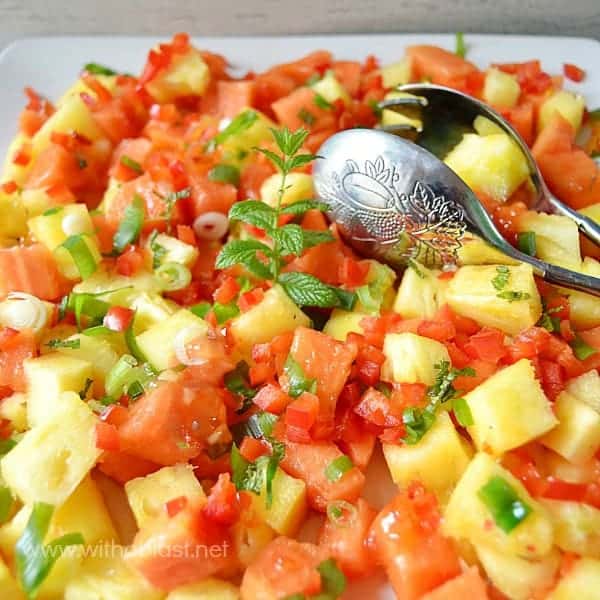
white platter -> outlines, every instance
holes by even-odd
[[[97,62],[125,72],[139,73],[149,49],[162,37],[144,37],[86,36],[82,37],[46,37],[24,39],[14,43],[0,53],[0,80],[3,84],[0,99],[0,165],[9,142],[16,132],[18,115],[26,102],[22,89],[27,85],[53,100],[57,99],[76,78],[85,63]],[[413,44],[433,44],[453,49],[455,36],[446,34],[372,34],[366,35],[261,37],[217,37],[193,38],[196,46],[225,55],[236,72],[265,69],[273,64],[295,59],[315,49],[331,50],[338,59],[363,60],[367,54],[373,54],[385,64],[396,61],[402,56],[406,46]],[[563,63],[573,63],[587,71],[587,77],[580,85],[567,81],[565,87],[584,95],[590,108],[600,107],[600,42],[582,38],[481,35],[467,35],[468,58],[482,68],[492,62],[518,62],[539,58],[544,69],[551,74],[561,74]],[[393,490],[387,470],[379,454],[369,469],[365,497],[376,506],[381,506]],[[395,597],[388,585],[380,578],[353,584],[344,596],[345,600],[390,600]],[[305,537],[312,537],[308,530],[313,529],[309,523]]]

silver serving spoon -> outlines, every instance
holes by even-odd
[[[541,212],[546,212],[569,217],[576,223],[580,231],[596,244],[600,245],[600,226],[591,219],[574,210],[561,202],[550,192],[526,143],[517,131],[499,114],[483,102],[453,89],[437,85],[417,83],[400,86],[397,90],[412,95],[412,97],[384,100],[379,104],[380,108],[403,112],[415,112],[424,124],[420,131],[406,125],[383,127],[383,130],[405,136],[429,150],[441,159],[457,144],[465,133],[473,131],[473,122],[477,116],[482,116],[490,120],[510,136],[520,149],[527,163],[531,180],[536,191],[536,198],[532,209]]]
[[[551,283],[600,296],[600,279],[552,265],[518,251],[502,237],[485,209],[473,192],[453,171],[429,151],[396,135],[371,129],[352,129],[333,135],[318,150],[319,159],[313,165],[314,186],[318,197],[329,206],[329,216],[336,222],[343,237],[360,254],[378,259],[396,268],[405,267],[413,258],[428,266],[441,266],[457,262],[457,252],[466,233],[475,234],[509,257],[531,265],[535,273]]]

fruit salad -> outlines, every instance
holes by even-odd
[[[311,170],[321,144],[340,129],[398,124],[415,118],[378,108],[401,84],[425,80],[452,87],[481,99],[503,114],[530,145],[548,186],[563,202],[600,221],[600,113],[569,89],[586,74],[575,65],[564,65],[564,74],[546,73],[538,60],[513,64],[473,65],[460,35],[455,49],[412,45],[395,64],[381,65],[373,55],[360,62],[340,60],[324,49],[268,70],[232,77],[226,58],[194,46],[186,34],[151,48],[140,74],[120,73],[117,65],[86,64],[72,87],[52,101],[30,88],[0,179],[0,598],[8,599],[127,600],[335,600],[382,579],[401,600],[597,599],[600,579],[600,299],[585,293],[553,287],[538,279],[528,265],[515,262],[474,237],[464,237],[455,263],[436,270],[413,260],[403,273],[355,254],[342,240],[313,189]],[[490,122],[480,118],[444,159],[479,196],[507,240],[532,256],[591,275],[600,276],[600,251],[582,239],[571,219],[534,212],[528,169],[516,145]]]

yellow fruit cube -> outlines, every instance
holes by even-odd
[[[164,103],[172,102],[178,96],[199,96],[204,93],[210,81],[210,71],[201,54],[197,49],[191,48],[184,54],[175,55],[167,68],[163,70],[151,81],[145,87],[157,102]]]
[[[311,175],[304,173],[291,173],[286,176],[285,189],[282,198],[281,205],[287,205],[300,200],[314,197],[313,181]],[[281,174],[277,173],[267,178],[263,183],[260,189],[260,197],[264,202],[273,207],[277,205],[278,198],[282,180]]]
[[[507,333],[513,335],[528,327],[535,325],[541,316],[542,311],[541,300],[535,283],[532,267],[523,264],[518,266],[497,265],[481,266],[470,265],[459,268],[448,284],[445,294],[446,301],[455,313],[475,319],[480,325],[498,328]]]
[[[31,233],[37,240],[45,245],[49,250],[53,251],[58,246],[66,240],[69,235],[80,234],[94,234],[94,227],[87,208],[85,204],[71,204],[51,209],[50,214],[42,214],[29,219],[27,223]]]
[[[406,125],[414,128],[418,131],[423,130],[423,123],[418,113],[416,115],[414,109],[410,104],[397,112],[391,109],[386,109],[382,110],[381,123],[383,126]],[[414,97],[413,95],[405,92],[391,91],[385,95],[384,100],[391,100],[409,97]]]
[[[152,366],[160,371],[177,365],[178,361],[175,355],[175,346],[177,342],[183,345],[194,338],[205,335],[208,329],[208,324],[187,309],[181,309],[165,320],[154,325],[138,336],[137,341],[139,348]]]
[[[18,432],[22,432],[28,428],[27,417],[27,395],[24,393],[15,393],[0,402],[0,418],[9,421],[13,429]]]
[[[504,130],[497,124],[491,120],[487,118],[482,115],[478,115],[473,122],[473,128],[478,135],[484,136],[493,134],[504,133]]]
[[[16,241],[17,238],[24,237],[27,232],[27,225],[26,223],[27,213],[20,194],[15,192],[11,194],[0,192],[0,238],[5,239],[10,239]]]
[[[558,454],[552,451],[548,451],[540,456],[540,468],[550,476],[572,483],[587,483],[592,480],[597,476],[596,469],[596,464],[594,459],[582,464],[573,464]]]
[[[56,104],[57,108],[61,106],[72,96],[80,96],[81,92],[88,94],[93,98],[97,98],[96,92],[91,88],[87,84],[83,79],[79,78],[61,97]],[[115,92],[117,85],[117,76],[113,75],[94,74],[94,78],[102,84],[107,89],[111,92]]]
[[[159,264],[163,264],[169,262],[174,262],[190,268],[196,260],[199,253],[197,248],[174,237],[160,232],[151,242],[151,238],[148,239],[147,250],[152,253],[152,248],[158,246],[163,249],[164,253],[160,258]]]
[[[258,515],[279,535],[294,536],[303,522],[307,512],[306,487],[304,482],[285,473],[282,469],[278,468],[272,483],[272,502],[269,508],[267,504],[266,479],[259,496],[253,495],[253,503]]]
[[[579,232],[576,223],[568,217],[541,213],[527,212],[519,220],[519,232],[534,232],[536,243],[536,257],[556,265],[571,269],[580,269],[582,260],[579,243]]]
[[[472,234],[468,233],[461,239],[461,247],[457,250],[458,264],[462,266],[467,265],[518,265],[519,263],[501,252],[485,242],[480,238]]]
[[[406,84],[410,82],[412,74],[412,67],[410,59],[406,57],[397,62],[385,66],[380,69],[380,74],[382,78],[383,88],[393,88],[397,86]]]
[[[561,550],[595,558],[600,558],[600,510],[589,505],[579,502],[543,499],[541,501],[547,510],[554,525],[555,537],[555,543]]]
[[[19,497],[25,503],[44,502],[57,506],[61,505],[73,492],[96,462],[101,452],[96,446],[96,430],[97,418],[88,407],[76,394],[71,394],[69,407],[53,418],[26,432],[19,442],[0,462],[0,471],[7,484]]]
[[[230,161],[241,163],[254,152],[252,148],[259,147],[267,140],[272,140],[271,128],[276,127],[275,123],[265,115],[259,111],[253,108],[243,108],[234,119],[239,117],[244,113],[250,111],[257,116],[252,124],[244,130],[228,136],[222,144],[225,158]]]
[[[21,590],[7,565],[0,556],[0,590],[2,590],[2,596],[3,600],[25,600],[25,596]]]
[[[600,588],[600,560],[588,558],[582,558],[576,562],[574,566],[562,577],[555,588],[546,596],[546,600],[597,600],[598,591]]]
[[[558,421],[558,425],[541,438],[540,442],[553,450],[571,462],[578,464],[584,463],[593,457],[600,447],[600,414],[588,404],[578,399],[566,392],[561,392],[554,404],[554,411]]]
[[[536,560],[532,560],[513,555],[509,555],[487,546],[479,545],[476,549],[477,555],[488,577],[496,588],[512,600],[529,600],[536,596],[536,592],[545,590],[556,574],[560,565],[560,553],[554,549],[548,555]]]
[[[505,133],[482,136],[475,134],[465,134],[462,139],[445,158],[446,164],[466,182],[474,191],[483,193],[500,202],[506,201],[512,194],[529,177],[529,170],[523,154],[516,144]]]
[[[239,562],[243,567],[247,567],[254,562],[256,558],[265,547],[276,535],[275,531],[265,522],[253,504],[242,513],[240,519],[232,526],[231,531],[233,546],[233,550]]]
[[[13,181],[22,187],[31,168],[31,161],[25,165],[21,165],[14,162],[15,155],[23,148],[28,148],[31,143],[31,139],[24,134],[19,132],[11,142],[6,152],[6,156],[2,170],[1,182],[6,182]]]
[[[383,451],[393,482],[403,487],[407,486],[412,481],[419,480],[429,490],[435,492],[442,502],[446,499],[466,468],[471,458],[468,445],[457,432],[448,414],[441,411],[430,429],[419,442],[413,445],[404,444],[400,445],[383,443]]]
[[[239,589],[229,582],[213,578],[209,578],[201,582],[177,588],[169,593],[166,600],[239,600]]]
[[[394,312],[401,314],[404,318],[418,318],[431,319],[438,311],[444,301],[444,291],[447,283],[438,278],[440,271],[429,269],[418,263],[413,263],[404,273],[396,295],[393,307]]]
[[[521,92],[519,84],[515,76],[491,67],[487,72],[485,77],[483,91],[483,99],[488,103],[495,107],[503,109],[511,109],[517,102]]]
[[[139,528],[141,528],[150,521],[165,512],[165,505],[168,501],[178,497],[184,496],[191,500],[202,500],[206,498],[202,487],[194,474],[192,466],[180,464],[163,468],[147,476],[133,479],[125,484],[125,490],[129,504],[132,510]]]
[[[473,424],[468,429],[478,449],[488,451],[498,455],[524,444],[542,435],[552,429],[558,422],[535,374],[533,366],[529,360],[523,359],[497,372],[469,393],[464,396],[473,417]]]
[[[266,292],[261,302],[232,320],[230,326],[230,331],[242,356],[249,358],[253,344],[268,342],[277,335],[292,331],[301,326],[310,327],[310,319],[298,308],[281,287],[277,285]]]
[[[472,459],[452,493],[444,513],[443,529],[446,534],[459,539],[465,538],[475,545],[490,547],[506,555],[530,559],[538,559],[547,555],[553,544],[553,531],[552,524],[545,508],[531,497],[521,482],[499,464],[488,454],[480,452]],[[500,477],[510,486],[521,501],[528,506],[531,512],[508,533],[495,524],[494,517],[478,493],[494,477]]]
[[[360,324],[363,319],[369,315],[363,312],[351,312],[340,309],[334,309],[331,314],[323,329],[324,333],[340,341],[345,341],[349,333],[353,332],[363,334],[363,329]]]
[[[56,202],[44,189],[23,189],[21,192],[21,199],[26,212],[27,217],[30,218],[38,216],[52,208],[58,208],[55,206]]]
[[[596,411],[600,413],[600,376],[597,370],[591,370],[575,378],[570,380],[566,384],[566,391],[577,399],[589,405]]]
[[[145,292],[141,292],[130,299],[128,303],[131,309],[135,310],[136,314],[134,324],[134,330],[136,335],[167,319],[178,311],[180,306],[164,298],[158,294]]]
[[[568,121],[569,121],[577,133],[581,126],[585,104],[585,99],[579,94],[575,94],[565,90],[559,90],[542,103],[539,110],[538,119],[538,131],[541,131],[552,119],[555,113],[557,112]]]
[[[569,299],[570,313],[570,322],[578,329],[588,329],[600,325],[600,298],[583,292],[562,288],[560,292],[567,295]],[[596,277],[600,277],[600,263],[596,260],[590,257],[586,257],[583,261],[580,270],[582,273]]]
[[[351,99],[347,91],[334,75],[333,71],[327,71],[323,77],[311,86],[314,91],[318,94],[326,101],[332,104],[339,99],[343,101],[345,105],[351,103]]]
[[[127,306],[142,292],[153,293],[161,293],[161,285],[157,278],[150,271],[142,271],[131,277],[122,276],[100,269],[84,281],[77,283],[72,290],[77,293],[103,294],[101,299],[111,304],[116,304]]]
[[[397,334],[390,333],[385,336],[383,350],[386,360],[383,366],[383,373],[385,378],[396,382],[413,383],[418,382],[427,385],[434,385],[438,370],[435,366],[445,362],[450,363],[450,358],[446,347],[438,341],[411,333],[406,332]]]
[[[53,418],[55,414],[61,411],[61,405],[65,403],[70,407],[70,400],[62,397],[63,392],[79,392],[85,387],[87,379],[93,379],[92,362],[53,352],[36,358],[27,359],[24,363],[24,372],[28,384],[27,415],[30,428],[41,424]]]

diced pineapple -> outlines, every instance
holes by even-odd
[[[531,497],[522,483],[487,454],[480,451],[472,460],[452,493],[444,514],[443,528],[446,534],[458,538],[465,538],[477,546],[481,545],[492,548],[507,555],[530,559],[540,559],[550,552],[553,542],[553,528],[546,510],[542,505]],[[499,477],[505,480],[531,511],[513,530],[507,533],[495,524],[493,516],[479,495],[480,489],[488,483],[492,477]]]
[[[20,132],[14,137],[6,152],[6,157],[3,166],[0,181],[4,182],[13,181],[20,186],[24,184],[31,167],[31,161],[25,165],[21,165],[14,162],[14,158],[18,151],[25,147],[26,148],[31,144],[31,138]]]
[[[397,62],[385,66],[380,69],[380,74],[382,78],[383,88],[391,88],[409,83],[412,75],[412,66],[409,57],[405,57]]]
[[[534,597],[539,597],[535,594],[544,591],[553,579],[560,565],[560,553],[554,549],[547,555],[537,560],[531,560],[513,555],[509,555],[487,546],[480,545],[476,547],[477,555],[487,575],[496,588],[512,600],[529,600]]]
[[[239,520],[232,526],[231,531],[234,552],[239,562],[243,567],[247,567],[254,562],[256,558],[265,547],[276,535],[275,531],[266,523],[255,506],[252,504],[242,512]]]
[[[32,506],[30,505],[21,506],[21,507],[11,519],[0,527],[0,550],[3,556],[8,559],[10,563],[14,562],[15,545],[25,528],[31,514]]]
[[[431,319],[438,311],[444,301],[444,292],[447,282],[438,278],[440,271],[429,269],[420,264],[415,263],[405,270],[393,306],[393,311],[400,314],[405,318],[420,318]]]
[[[546,600],[597,600],[597,595],[600,588],[600,560],[588,558],[582,558],[575,563],[560,580],[555,588],[546,596]]]
[[[201,582],[182,587],[176,588],[168,594],[166,600],[239,600],[239,589],[229,582],[212,578],[210,578]]]
[[[314,196],[313,183],[312,176],[305,173],[291,173],[286,176],[286,188],[282,197],[282,205],[290,204],[299,200],[311,198]],[[273,207],[276,206],[282,179],[281,174],[277,173],[267,178],[263,183],[260,189],[260,196],[263,201]]]
[[[568,217],[534,212],[530,211],[522,216],[519,220],[519,232],[534,232],[536,241],[536,257],[556,265],[577,270],[581,268],[582,261],[579,243],[579,232],[576,223]]]
[[[153,98],[160,103],[168,103],[181,96],[199,96],[204,93],[210,81],[210,71],[200,52],[196,48],[191,48],[184,54],[175,55],[166,69],[160,71],[156,77],[146,84],[146,88]]]
[[[161,233],[155,236],[151,244],[149,237],[147,248],[149,252],[152,253],[152,246],[155,244],[159,246],[164,250],[164,254],[160,257],[159,264],[170,262],[181,264],[187,267],[191,267],[196,260],[199,254],[197,248],[178,239],[172,236]]]
[[[175,313],[180,307],[171,301],[164,298],[158,294],[153,293],[141,292],[134,297],[129,303],[130,308],[136,311],[134,326],[135,333],[138,334],[167,319]]]
[[[24,363],[24,370],[28,385],[27,415],[30,428],[41,424],[51,419],[60,411],[63,404],[70,405],[70,399],[63,397],[63,392],[79,392],[85,387],[87,379],[92,379],[92,366],[90,362],[55,352],[35,358],[27,359]]]
[[[468,445],[460,437],[447,413],[443,412],[438,415],[434,424],[418,443],[410,445],[383,444],[383,452],[394,483],[403,487],[412,481],[419,480],[429,490],[434,492],[443,503],[447,498],[469,463],[471,456]]]
[[[27,232],[26,220],[27,216],[25,208],[20,194],[16,192],[11,194],[0,192],[0,238],[13,240],[25,236]]]
[[[462,139],[445,158],[445,163],[456,173],[474,190],[482,193],[500,202],[506,201],[512,194],[529,176],[529,170],[525,159],[520,149],[505,133],[482,136],[475,134],[465,134]]]
[[[26,432],[19,442],[0,462],[0,471],[7,484],[20,498],[24,503],[44,502],[57,506],[61,505],[72,493],[94,465],[101,452],[96,446],[96,430],[97,418],[88,407],[76,394],[70,394],[71,405],[52,419]]]
[[[566,385],[566,391],[577,399],[590,405],[595,410],[600,413],[600,376],[597,370],[590,370],[576,378],[569,380]]]
[[[28,428],[27,417],[27,395],[24,393],[15,393],[0,402],[0,419],[4,419],[8,421],[13,429],[18,432],[22,432]]]
[[[266,477],[263,481],[263,487],[260,494],[252,496],[254,506],[259,516],[279,535],[294,536],[303,522],[307,512],[306,487],[304,482],[285,473],[282,469],[278,468],[272,482],[272,502],[270,507],[267,506]]]
[[[274,286],[264,294],[263,300],[246,312],[233,319],[230,325],[230,332],[234,339],[237,347],[243,356],[249,357],[253,345],[269,341],[277,335],[293,331],[298,327],[310,327],[310,320],[294,303],[280,286]]]
[[[5,562],[4,562],[0,556],[0,588],[2,591],[2,596],[3,600],[25,600],[25,596],[21,590]]]
[[[191,500],[205,500],[205,495],[203,489],[194,474],[192,466],[180,464],[163,468],[149,475],[131,480],[125,484],[125,489],[129,503],[139,528],[141,528],[147,523],[165,511],[165,505],[168,501],[178,497],[184,496]]]
[[[80,96],[81,93],[85,93],[94,98],[98,97],[96,93],[92,88],[91,89],[83,79],[79,78],[61,97],[56,104],[57,108],[61,106],[72,96]],[[94,77],[105,88],[112,93],[116,90],[117,84],[117,76],[113,75],[109,75],[95,74]]]
[[[485,242],[484,240],[472,234],[466,234],[461,240],[461,247],[457,250],[458,264],[462,266],[467,265],[512,265],[517,266],[519,262],[509,257]]]
[[[521,92],[519,84],[515,76],[491,67],[487,72],[484,82],[483,93],[483,99],[488,103],[495,107],[503,109],[511,109],[517,102]]]
[[[488,451],[498,455],[524,444],[542,435],[552,429],[558,422],[535,374],[532,363],[526,359],[521,360],[497,372],[469,393],[464,396],[473,417],[473,424],[468,430],[478,449]]]
[[[91,557],[85,560],[78,575],[71,580],[64,591],[64,600],[162,600],[165,596],[164,592],[153,587],[139,574],[129,567],[123,559],[126,549],[125,547],[115,546],[111,548],[111,556],[103,556]]]
[[[586,216],[587,216],[597,223],[600,223],[600,202],[598,203],[592,204],[583,208],[577,210]]]
[[[383,375],[388,379],[396,382],[413,383],[417,382],[427,385],[433,385],[436,379],[437,372],[436,365],[445,361],[450,363],[450,358],[446,347],[438,341],[411,333],[407,332],[398,334],[390,333],[385,336],[383,350],[386,360],[383,366]]]
[[[532,268],[528,265],[523,264],[518,266],[474,266],[465,266],[458,269],[448,284],[445,295],[447,303],[458,314],[472,318],[484,326],[496,327],[509,334],[514,335],[526,328],[534,325],[540,318],[542,311],[541,301],[535,282]],[[507,272],[508,278],[504,286],[499,288],[499,279],[504,280]],[[499,269],[505,272],[498,279]],[[514,298],[510,295],[514,292],[518,295]]]
[[[27,223],[31,234],[51,251],[61,244],[69,235],[77,233],[90,235],[94,233],[94,226],[87,208],[85,204],[70,204],[62,207],[58,207],[49,214],[43,214],[29,219]]]
[[[579,464],[573,464],[555,452],[549,450],[541,456],[540,465],[541,469],[550,476],[571,483],[588,483],[597,477],[597,465],[595,459],[592,459],[587,462]]]
[[[482,115],[478,115],[473,122],[473,128],[478,135],[484,136],[494,134],[504,133],[504,130],[497,124],[491,120],[487,118]]]
[[[600,298],[580,291],[561,288],[561,293],[565,294],[569,297],[570,317],[571,323],[578,329],[589,329],[600,325]],[[600,277],[600,263],[596,260],[590,257],[586,257],[583,261],[580,270],[582,273],[596,277]]]
[[[546,508],[554,525],[555,537],[555,543],[561,550],[595,558],[600,558],[600,510],[582,502],[542,499],[540,501]]]
[[[44,189],[23,189],[21,192],[21,197],[28,219],[40,215],[50,208],[60,208],[55,206],[56,202]]]
[[[382,111],[381,122],[382,126],[405,125],[414,127],[417,131],[421,131],[423,127],[423,122],[419,116],[414,115],[414,108],[410,105],[405,109],[400,112],[390,109],[385,109]],[[405,92],[391,91],[385,95],[384,100],[389,100],[409,97],[413,97],[413,95]]]
[[[178,341],[177,336],[186,330],[194,337],[205,335],[208,329],[208,324],[202,319],[186,309],[181,309],[165,320],[154,325],[136,337],[138,346],[153,367],[161,371],[174,366],[178,363],[175,353],[175,345]],[[183,340],[183,343],[189,342],[191,338]]]
[[[540,442],[553,450],[571,462],[578,464],[587,462],[597,451],[600,447],[600,414],[589,405],[566,392],[561,392],[554,404],[554,411],[559,423],[554,429],[541,438]]]
[[[348,334],[354,332],[363,334],[363,329],[359,323],[368,315],[363,312],[351,312],[340,309],[334,309],[331,314],[323,329],[324,333],[340,341],[345,341]]]
[[[259,147],[267,140],[272,140],[271,128],[276,127],[275,123],[265,115],[259,111],[253,108],[245,108],[238,114],[236,118],[245,112],[250,111],[256,115],[256,120],[247,128],[228,137],[222,144],[225,158],[230,161],[241,162],[253,152],[253,148]]]
[[[334,71],[327,71],[323,77],[311,86],[314,91],[318,94],[326,101],[332,104],[338,100],[342,100],[347,105],[351,103],[351,99],[347,91],[335,76]]]
[[[559,90],[542,103],[539,110],[538,119],[538,131],[541,131],[552,119],[556,111],[569,122],[577,133],[581,126],[585,104],[583,96],[564,90]]]
[[[108,181],[102,200],[97,208],[106,214],[111,210],[111,204],[116,197],[123,183],[113,177],[109,177]]]

